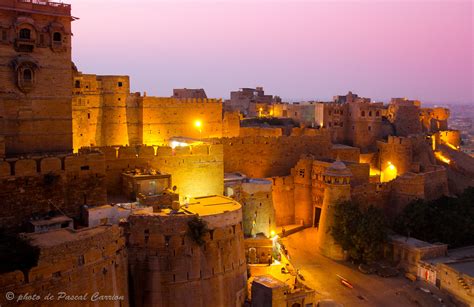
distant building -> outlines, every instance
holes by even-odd
[[[207,96],[204,89],[189,89],[186,88],[182,89],[173,89],[173,98],[183,99],[198,98],[205,99],[208,97]]]
[[[257,87],[255,88],[242,88],[238,91],[232,91],[230,96],[230,100],[224,101],[224,111],[229,112],[238,111],[246,117],[255,117],[265,115],[272,115],[270,112],[271,107],[270,107],[272,103],[282,102],[279,96],[265,95],[263,87]]]

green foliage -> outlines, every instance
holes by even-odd
[[[432,243],[437,242],[445,243],[453,247],[465,246],[474,244],[474,188],[467,188],[458,198],[448,197],[442,197],[433,201],[429,201],[417,200],[409,204],[395,220],[393,227],[395,232],[408,236]]]
[[[33,267],[37,265],[40,251],[38,247],[32,246],[29,241],[16,235],[0,233],[0,273],[13,272],[11,271],[19,270],[23,272],[26,272]]]
[[[193,241],[200,246],[204,245],[205,242],[204,237],[207,232],[209,232],[209,230],[207,226],[207,223],[199,217],[195,216],[189,221],[188,222],[188,233],[187,231],[188,236],[190,236]]]
[[[372,206],[366,209],[362,209],[356,204],[352,202],[343,202],[336,205],[335,210],[335,223],[331,230],[331,233],[337,243],[341,245],[343,249],[347,251],[350,258],[358,261],[371,262],[379,259],[382,255],[384,243],[387,241],[387,225],[385,217],[382,211]]]

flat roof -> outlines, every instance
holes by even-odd
[[[111,226],[98,226],[100,227],[86,228],[80,230],[76,230],[64,228],[41,233],[29,233],[23,234],[26,238],[31,240],[32,245],[40,247],[50,247],[73,241],[81,240],[101,233],[107,231]]]
[[[241,209],[241,205],[233,199],[226,197],[218,195],[211,195],[213,196],[208,196],[192,198],[189,203],[188,207],[182,207],[183,211],[202,216],[210,215],[214,215],[226,212],[232,211],[236,211]]]
[[[283,282],[270,275],[260,275],[262,276],[258,276],[254,277],[253,282],[256,282],[267,287],[268,288],[280,288],[288,286]]]
[[[57,217],[52,217],[48,219],[34,220],[30,221],[31,224],[37,226],[42,226],[47,225],[56,224],[68,221],[68,222],[72,221],[72,219],[66,216],[55,216]]]
[[[407,245],[411,247],[420,248],[432,247],[437,246],[441,246],[446,245],[441,243],[438,244],[434,243],[434,244],[416,239],[416,238],[400,236],[401,235],[392,235],[394,236],[390,236],[390,239],[398,243],[403,243],[401,244]]]
[[[457,271],[464,274],[474,277],[474,259],[472,260],[463,262],[447,263],[445,264],[455,269]]]

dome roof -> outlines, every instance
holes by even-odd
[[[338,160],[334,162],[325,170],[324,175],[335,176],[352,176],[352,174],[351,172],[342,161]]]

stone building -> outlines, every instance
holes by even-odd
[[[108,301],[112,300],[118,305],[129,306],[128,279],[128,261],[122,229],[116,225],[87,228],[81,230],[59,229],[44,233],[36,233],[24,235],[32,244],[40,249],[38,264],[26,272],[15,271],[8,273],[0,274],[0,287],[5,293],[11,291],[17,294],[27,293],[41,297],[38,304],[52,306],[83,306],[95,302],[91,299],[96,296],[96,300]],[[0,304],[8,307],[10,303],[3,294],[0,298]],[[66,295],[78,297],[76,300],[67,300]],[[52,302],[44,299],[48,294],[53,296]]]
[[[128,222],[128,243],[132,296],[135,306],[240,306],[244,303],[246,290],[246,264],[242,224],[242,206],[231,199],[221,196],[192,198],[187,206],[182,206],[178,213],[163,211],[159,213],[131,215]],[[206,223],[210,231],[204,235],[202,245],[197,244],[189,235],[188,224],[197,214]]]
[[[4,136],[6,157],[29,153],[62,152],[66,153],[72,151],[71,81],[72,77],[71,60],[71,22],[75,19],[71,15],[71,6],[67,4],[28,0],[23,1],[13,0],[1,0],[0,5],[0,126],[0,135]]]
[[[178,90],[173,97],[152,97],[135,93],[130,93],[130,82],[128,76],[103,76],[84,74],[76,71],[74,74],[73,103],[72,109],[73,117],[74,149],[76,152],[82,147],[97,146],[95,147],[112,146],[139,145],[168,145],[170,140],[174,137],[184,137],[198,139],[222,137],[222,99],[208,99],[203,91],[198,90],[199,95],[186,89]]]
[[[281,99],[279,97],[270,95],[265,95],[263,87],[257,87],[255,88],[242,88],[238,91],[232,91],[230,95],[230,100],[226,100],[224,103],[224,111],[228,112],[239,111],[245,117],[255,117],[265,115],[270,115],[271,104],[275,102],[281,102]]]
[[[330,258],[341,260],[345,258],[345,255],[342,249],[334,240],[330,232],[334,222],[334,208],[336,204],[351,200],[350,187],[350,182],[352,175],[351,171],[346,167],[344,163],[340,161],[336,161],[328,167],[324,173],[322,174],[323,180],[326,186],[324,192],[323,204],[321,214],[321,219],[318,230],[317,242],[319,251],[324,255]]]
[[[182,89],[173,89],[173,98],[183,99],[198,98],[205,99],[208,97],[207,96],[204,89],[189,89],[186,88]]]

